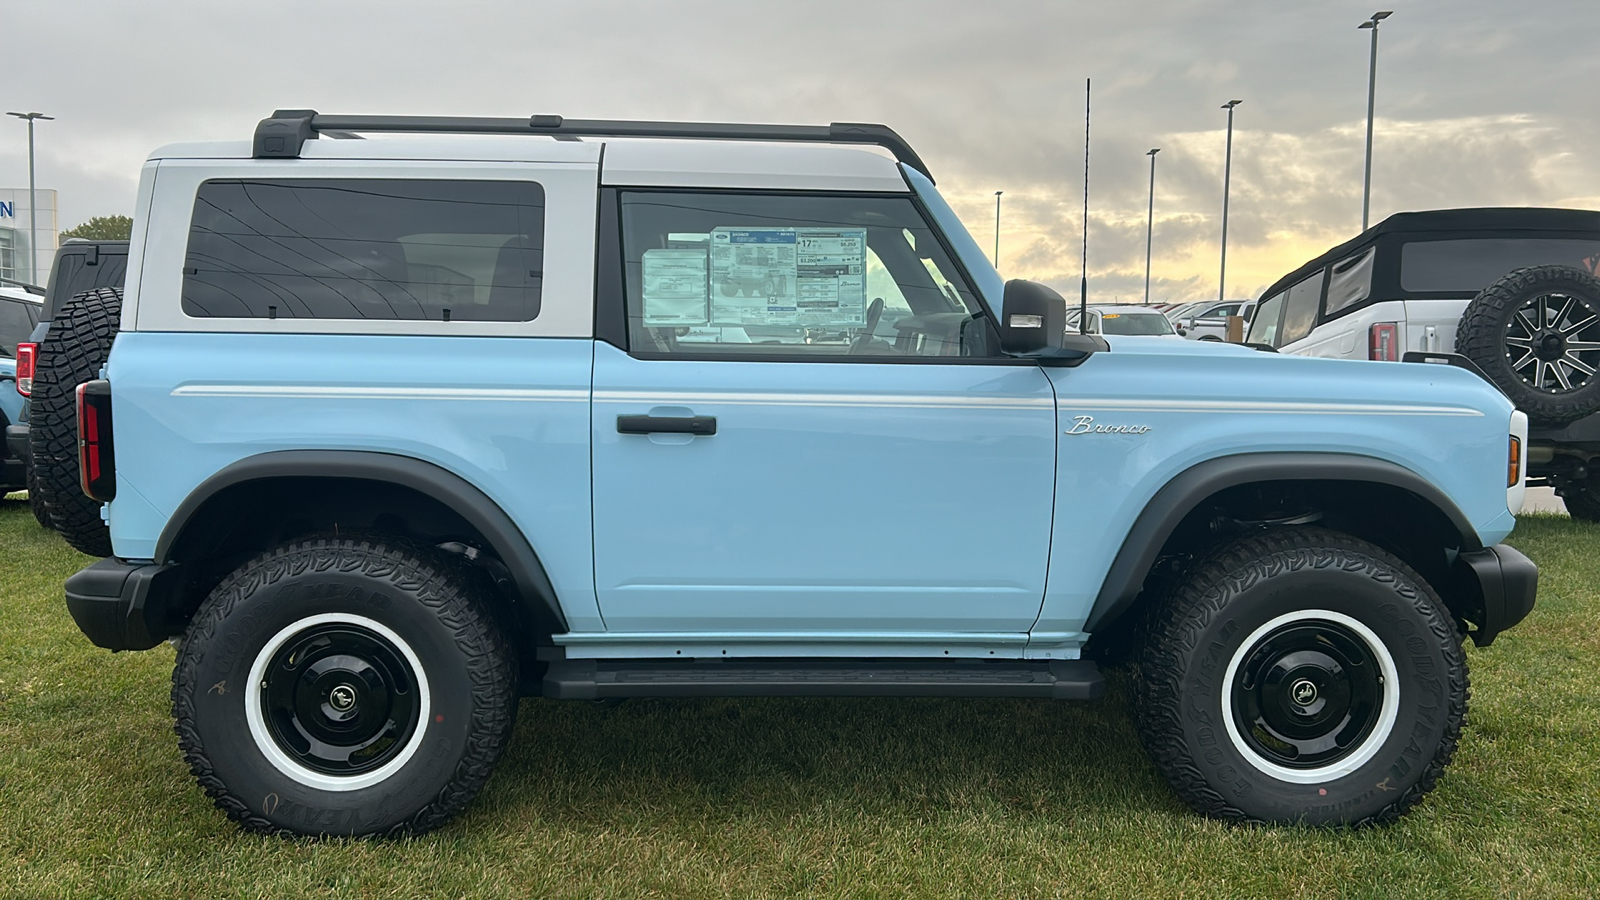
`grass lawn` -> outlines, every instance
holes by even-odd
[[[1119,680],[1107,700],[1086,704],[1007,700],[765,700],[631,701],[616,706],[524,700],[514,741],[488,786],[466,815],[437,833],[404,841],[293,841],[242,834],[202,796],[180,759],[168,714],[172,649],[112,655],[80,636],[61,600],[61,581],[88,560],[36,525],[23,502],[0,503],[0,896],[737,896],[841,895],[850,896],[1594,896],[1600,888],[1600,528],[1552,516],[1526,517],[1511,541],[1542,566],[1540,602],[1529,619],[1485,650],[1468,650],[1474,685],[1470,724],[1454,764],[1431,797],[1393,827],[1355,831],[1229,827],[1197,817],[1179,805],[1139,748]]]

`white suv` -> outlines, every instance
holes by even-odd
[[[1574,516],[1600,522],[1600,278],[1600,211],[1540,208],[1482,208],[1400,213],[1296,269],[1264,291],[1245,341],[1291,354],[1397,362],[1415,353],[1472,367],[1499,388],[1534,425],[1528,450],[1529,484],[1553,486]]]

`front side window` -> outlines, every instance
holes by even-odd
[[[1324,272],[1320,270],[1290,288],[1286,295],[1284,315],[1280,334],[1274,346],[1280,347],[1299,340],[1308,335],[1315,326],[1322,295]]]
[[[1408,292],[1447,292],[1464,295],[1475,294],[1513,269],[1532,266],[1557,265],[1579,268],[1600,275],[1600,239],[1534,239],[1487,238],[1459,240],[1413,241],[1403,245],[1401,256],[1401,285]]]
[[[774,195],[632,191],[621,194],[626,293],[631,350],[648,354],[740,356],[773,355],[805,359],[845,356],[888,357],[990,357],[997,341],[970,288],[912,202],[908,198],[872,196]]]
[[[1256,311],[1247,339],[1248,343],[1277,346],[1276,340],[1285,294],[1280,293],[1261,302]]]
[[[185,265],[182,307],[187,315],[197,317],[426,320],[531,321],[539,312],[543,271],[544,191],[534,182],[384,179],[209,180],[199,187]]]

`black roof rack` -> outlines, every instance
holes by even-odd
[[[254,137],[253,157],[263,159],[298,159],[305,141],[336,132],[371,132],[548,135],[562,137],[633,137],[870,144],[887,149],[896,159],[933,180],[930,171],[906,140],[885,125],[864,123],[834,123],[824,126],[630,121],[624,120],[569,120],[557,115],[536,115],[526,118],[468,117],[325,115],[312,110],[278,110],[258,124]]]

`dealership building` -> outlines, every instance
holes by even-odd
[[[42,285],[47,278],[58,243],[57,195],[55,190],[38,189],[34,192],[39,205],[36,223],[29,205],[29,190],[25,187],[13,189],[0,188],[0,276]],[[30,264],[30,223],[38,243],[36,257],[37,272]]]

